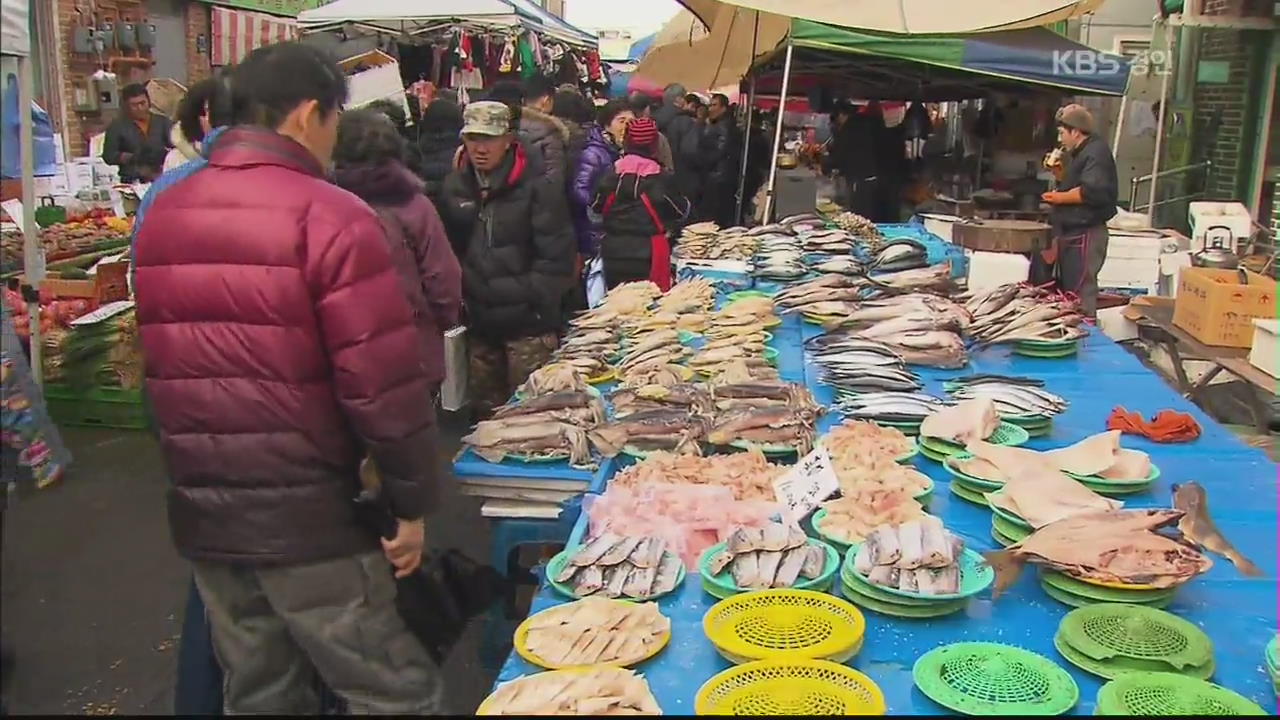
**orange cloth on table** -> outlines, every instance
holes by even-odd
[[[1193,417],[1188,414],[1166,409],[1158,412],[1149,423],[1138,413],[1129,411],[1121,406],[1116,406],[1108,418],[1107,430],[1119,430],[1124,433],[1144,436],[1156,442],[1167,443],[1187,442],[1198,438],[1201,433],[1201,427]]]

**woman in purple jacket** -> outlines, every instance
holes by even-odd
[[[580,255],[585,258],[593,257],[598,253],[603,232],[602,219],[590,210],[595,198],[596,185],[620,156],[627,126],[635,116],[626,100],[612,100],[599,111],[598,124],[592,127],[577,166],[574,170],[569,193]]]
[[[405,143],[393,124],[382,114],[371,110],[352,110],[341,117],[334,157],[336,183],[367,202],[379,216],[396,266],[426,348],[434,396],[444,378],[443,332],[458,323],[462,301],[461,271],[436,208],[423,193],[423,182],[404,165]]]

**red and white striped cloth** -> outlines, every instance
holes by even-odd
[[[267,14],[214,7],[212,13],[211,65],[223,66],[237,63],[256,48],[275,43],[296,40],[299,34],[295,19],[278,17]]]

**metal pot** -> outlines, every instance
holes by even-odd
[[[1238,256],[1229,246],[1233,239],[1231,228],[1224,226],[1212,226],[1206,229],[1206,246],[1201,250],[1192,254],[1191,259],[1193,266],[1205,268],[1234,270],[1238,268],[1240,261]],[[1224,234],[1219,234],[1211,239],[1209,236],[1220,229]]]

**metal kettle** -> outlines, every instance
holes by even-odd
[[[1224,226],[1212,226],[1206,229],[1205,247],[1191,256],[1192,265],[1196,267],[1233,270],[1239,267],[1240,260],[1238,256],[1229,246],[1233,239],[1231,228]],[[1220,230],[1226,235],[1220,234],[1211,239],[1210,235]]]

